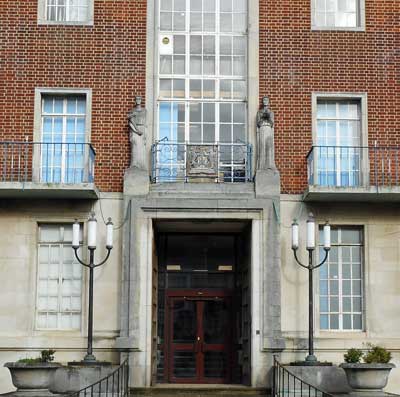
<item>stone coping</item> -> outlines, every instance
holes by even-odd
[[[341,365],[340,363],[340,367],[344,369],[375,369],[380,370],[378,369],[383,369],[396,368],[395,364],[391,363],[342,363]]]
[[[8,362],[4,364],[4,367],[11,368],[25,368],[30,369],[53,368],[57,368],[62,367],[62,364],[55,362],[39,362],[35,363],[15,362]]]

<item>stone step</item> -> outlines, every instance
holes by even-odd
[[[269,389],[261,388],[253,388],[244,386],[228,385],[200,385],[202,386],[194,385],[169,385],[167,386],[159,386],[148,388],[131,388],[130,396],[133,397],[206,397],[251,397],[270,397]]]

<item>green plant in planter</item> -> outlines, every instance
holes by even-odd
[[[359,349],[354,348],[350,348],[344,356],[344,361],[347,363],[360,363],[361,357],[363,356],[363,352]]]
[[[50,350],[42,350],[40,356],[35,358],[26,358],[18,360],[17,362],[22,363],[28,364],[43,363],[48,363],[54,360],[54,356],[55,350],[48,349]]]
[[[376,345],[368,344],[369,349],[367,353],[365,354],[363,358],[364,362],[369,364],[374,363],[379,363],[384,364],[389,363],[392,357],[391,353],[386,349],[383,347]]]

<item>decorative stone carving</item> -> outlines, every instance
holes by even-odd
[[[187,158],[186,162],[187,176],[190,177],[218,177],[218,149],[216,145],[187,145]]]
[[[129,113],[128,118],[129,133],[131,146],[131,152],[130,167],[135,167],[143,170],[147,170],[146,147],[146,138],[145,134],[146,122],[146,111],[141,105],[142,99],[139,95],[135,99],[136,105],[133,110]]]
[[[257,125],[258,129],[257,138],[257,170],[276,170],[274,155],[274,114],[270,107],[270,101],[268,97],[263,97],[262,101],[263,107],[257,112]]]

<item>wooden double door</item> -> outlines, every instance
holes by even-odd
[[[227,383],[231,382],[232,362],[232,330],[233,326],[232,315],[231,294],[225,291],[186,290],[188,291],[167,291],[167,312],[166,325],[167,345],[166,364],[169,382],[174,383]]]

